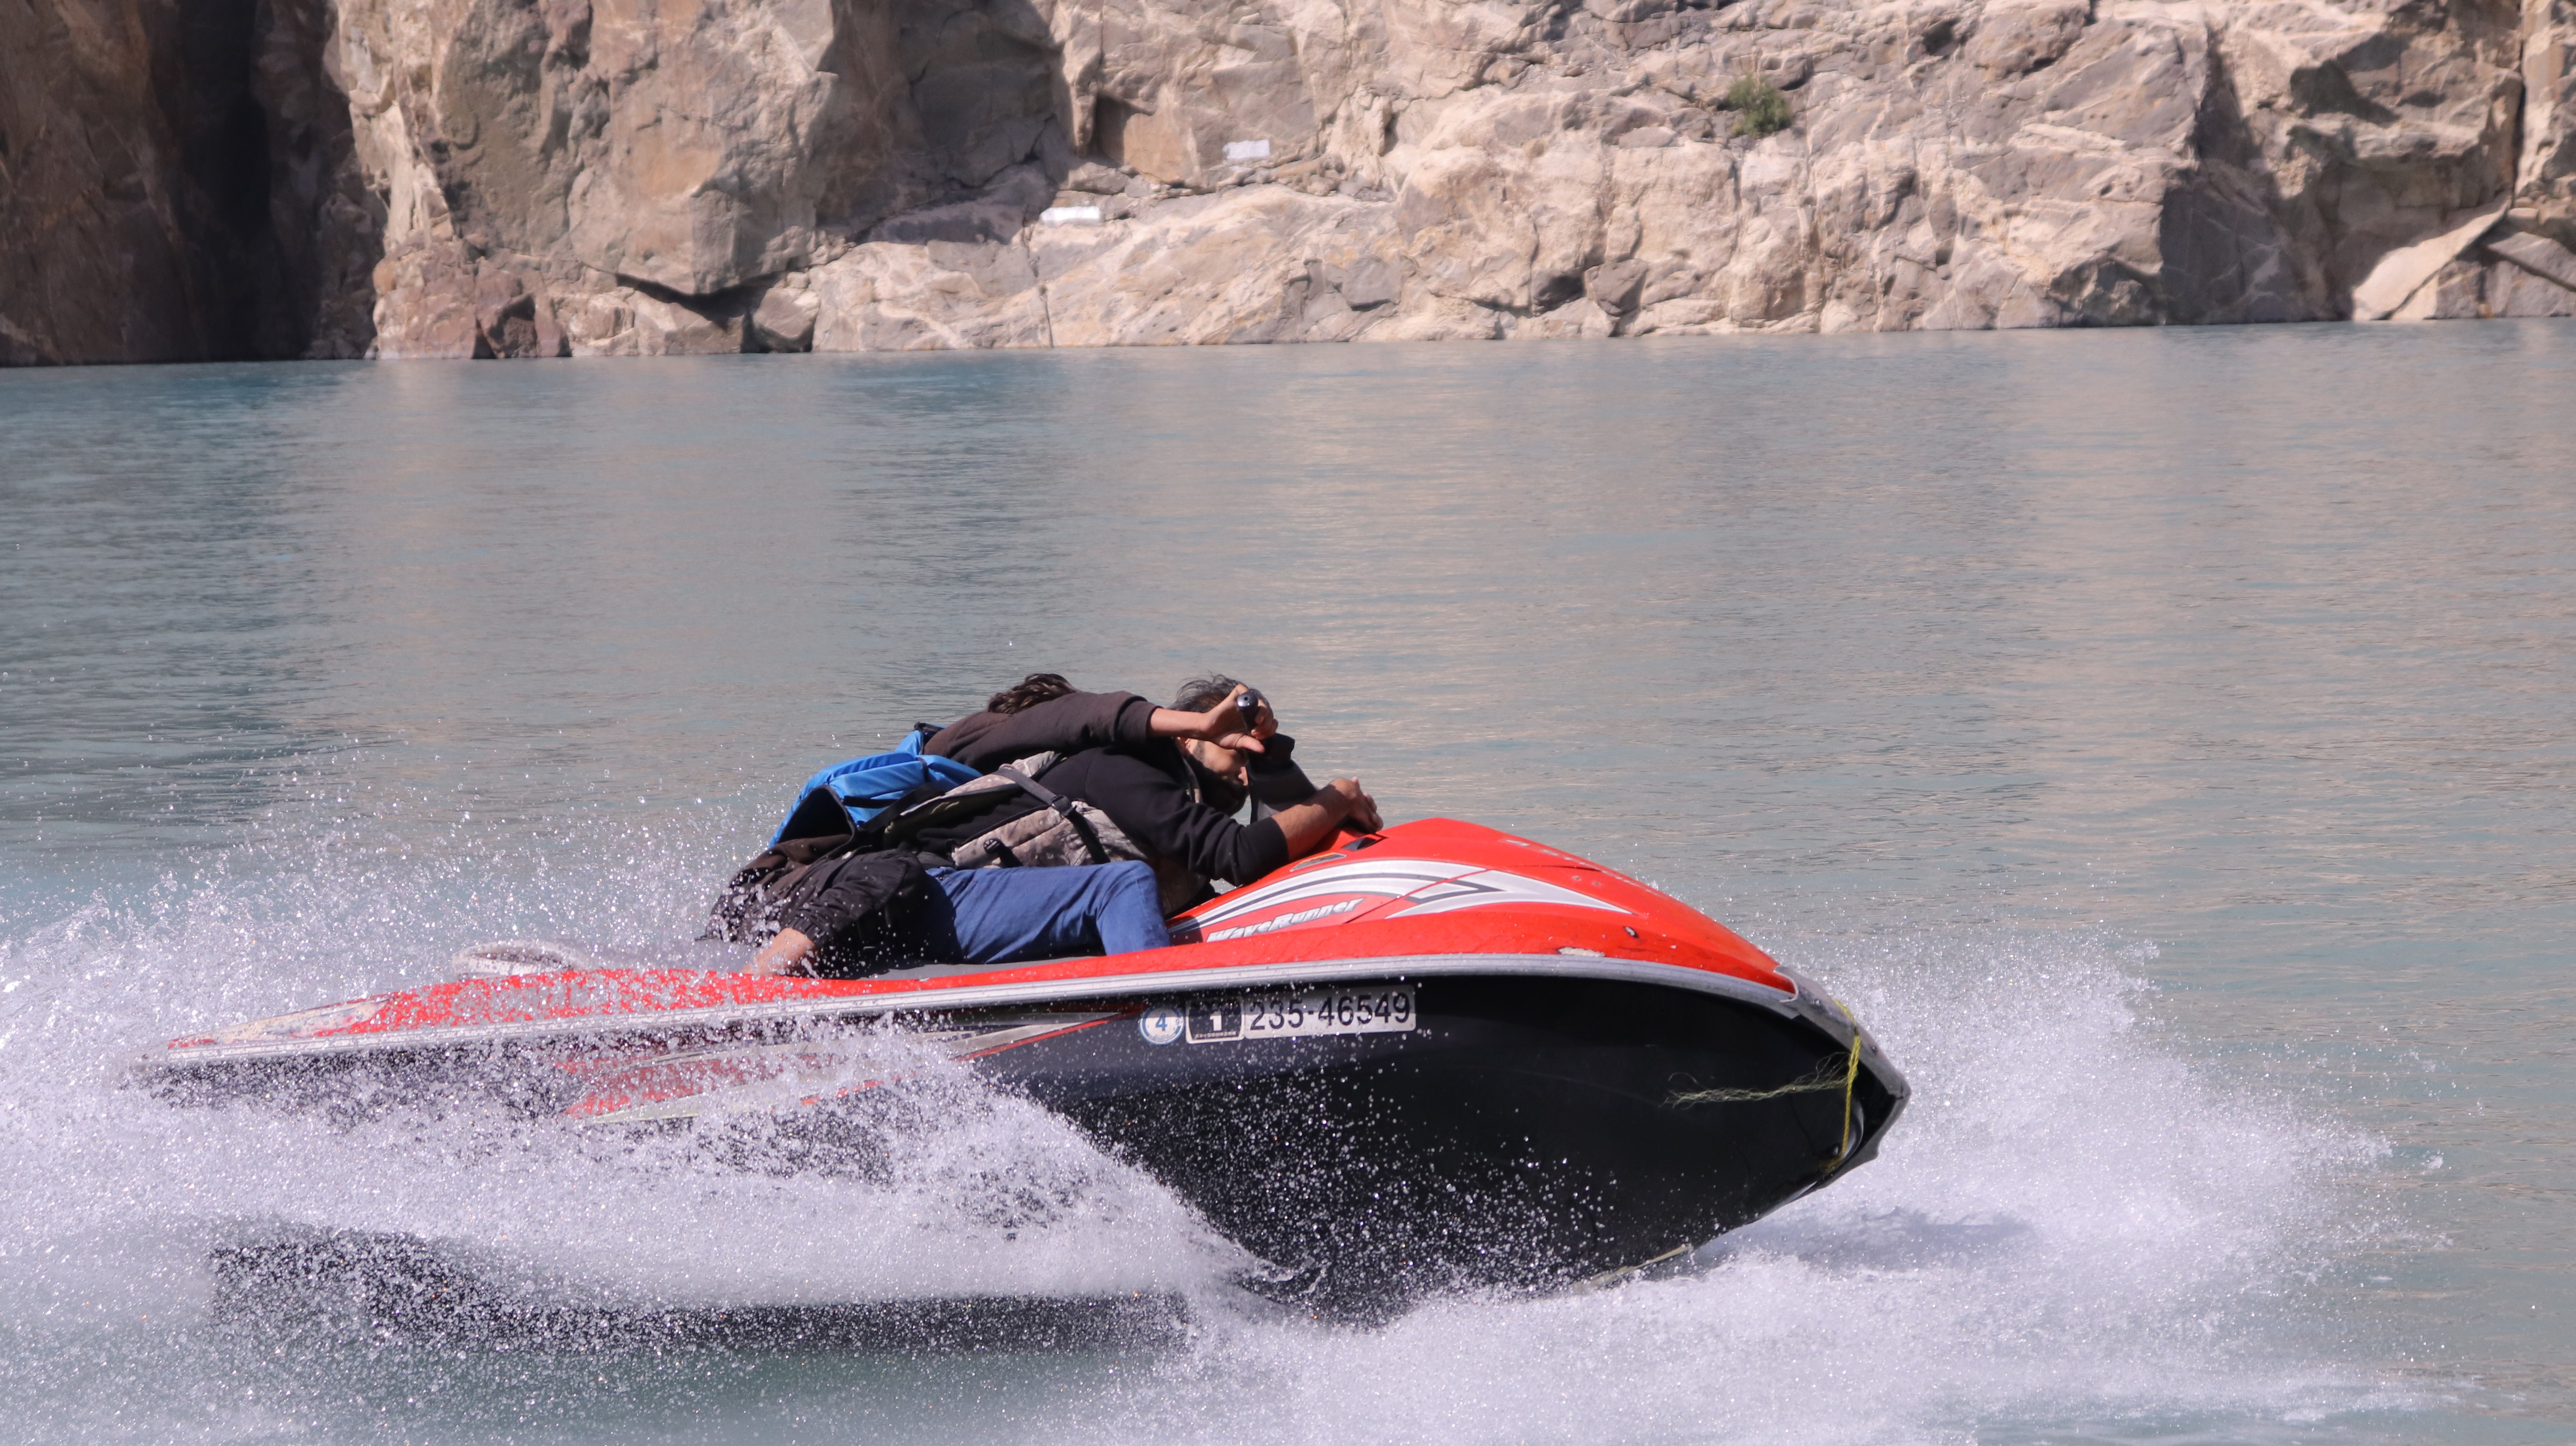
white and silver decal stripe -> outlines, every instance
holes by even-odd
[[[1242,896],[1221,901],[1212,911],[1189,922],[1205,927],[1280,904],[1313,897],[1340,894],[1362,894],[1398,897],[1481,870],[1480,866],[1402,860],[1372,861],[1343,863],[1280,881]]]
[[[1365,894],[1415,900],[1398,914],[1406,916],[1509,903],[1530,903],[1596,909],[1625,914],[1630,910],[1556,885],[1487,866],[1403,860],[1373,860],[1343,863],[1281,881],[1223,904],[1190,922],[1205,931],[1247,914],[1297,901],[1340,894]]]

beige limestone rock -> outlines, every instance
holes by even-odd
[[[2513,232],[2487,240],[2488,250],[2535,276],[2553,283],[2572,292],[2576,292],[2576,253],[2545,236],[2524,232]]]
[[[207,204],[187,139],[212,121],[170,106],[175,0],[0,0],[0,42],[47,61],[0,76],[1,360],[220,354],[495,356],[1876,330],[2280,320],[2385,312],[2528,314],[2565,289],[2496,254],[2390,259],[2513,203],[2531,213],[2520,232],[2576,237],[2576,0],[2459,0],[2434,11],[2363,0],[1735,0],[1705,8],[1672,0],[1027,0],[266,0],[236,88],[266,120],[275,161],[265,217]],[[1750,74],[1787,93],[1793,124],[1760,140],[1734,135],[1728,87]],[[1099,226],[1039,223],[1055,204],[1100,207]]]
[[[476,246],[557,259],[690,295],[705,295],[799,263],[812,252],[819,215],[838,216],[897,162],[898,134],[886,27],[827,3],[771,3],[767,0],[554,0],[534,6],[490,0],[344,2],[336,63],[348,80],[367,159],[393,193],[395,235],[448,232]]]
[[[2460,201],[2498,198],[2509,56],[2464,23],[2439,43],[2372,12],[2252,6],[2226,11],[2052,3],[1831,11],[1786,4],[1694,13],[1652,3],[1590,6],[1569,35],[1545,40],[1538,10],[1390,6],[1336,28],[1291,5],[1266,11],[1294,36],[1312,134],[1270,139],[1301,166],[1337,165],[1352,205],[1337,223],[1386,274],[1376,315],[1308,319],[1320,271],[1303,211],[1254,199],[1140,216],[1045,270],[1045,316],[1053,343],[1644,334],[1680,331],[1939,328],[2269,319],[2339,315],[2371,262],[2456,218]],[[1151,145],[1100,144],[1106,157],[1161,180],[1203,185],[1220,178],[1206,112],[1152,87],[1217,63],[1205,31],[1143,9],[1107,29],[1100,59],[1069,43],[1066,88]],[[1745,72],[1791,87],[1799,124],[1763,141],[1728,140],[1708,109]],[[2409,71],[2446,77],[2433,91],[2402,83]]]
[[[1386,205],[1312,196],[1283,187],[1256,187],[1163,203],[1135,219],[1082,228],[1033,228],[1020,243],[870,243],[819,271],[815,350],[901,350],[962,346],[1079,346],[1351,339],[1368,329],[1396,296]]]
[[[1034,251],[1045,286],[1056,345],[1133,345],[1350,339],[1374,323],[1376,310],[1387,304],[1381,272],[1391,248],[1385,208],[1336,196],[1314,197],[1283,187],[1252,187],[1164,204],[1136,219],[1104,227],[1099,235],[1040,239]],[[1339,287],[1355,271],[1362,275],[1362,300],[1355,305]]]
[[[2576,317],[2576,291],[2517,264],[2500,263],[2487,268],[2480,280],[2480,317]]]
[[[744,351],[744,325],[742,316],[711,316],[670,299],[623,286],[594,292],[583,297],[561,318],[571,356],[644,356],[729,354]]]
[[[2022,75],[2052,64],[2066,55],[2094,17],[2091,0],[2010,0],[2010,4],[1989,2],[1977,20],[1964,51],[1965,59],[1998,79]]]
[[[1047,308],[1028,249],[1016,243],[933,241],[924,244],[876,243],[861,246],[814,273],[813,288],[819,309],[812,349],[829,352],[1041,347],[1051,345]]]
[[[2425,240],[2389,251],[2351,293],[2354,320],[2378,321],[2400,314],[2417,293],[2500,222],[2506,207],[2499,203]]]

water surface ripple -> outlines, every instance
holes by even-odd
[[[2576,1427],[2576,1078],[2565,940],[2576,921],[2576,677],[2576,328],[2494,325],[486,365],[297,365],[0,373],[0,1413],[27,1439],[1002,1440],[2553,1441]],[[1038,1112],[958,1088],[886,1169],[860,1179],[742,1173],[678,1146],[618,1146],[432,1118],[351,1127],[166,1109],[116,1084],[135,1052],[191,1027],[433,980],[462,943],[520,935],[672,941],[802,776],[1039,667],[1154,693],[1212,666],[1264,685],[1316,765],[1361,776],[1397,816],[1459,815],[1547,839],[1651,879],[1831,984],[1879,1031],[1920,1092],[1878,1165],[1701,1253],[1690,1275],[1569,1300],[1444,1302],[1369,1334],[1312,1329],[1231,1310],[1208,1286],[1225,1256],[1169,1199]],[[386,1336],[216,1310],[207,1255],[242,1235],[340,1228],[420,1235],[577,1311],[509,1337]],[[755,1309],[1012,1293],[1185,1300],[1160,1331],[1045,1348],[911,1349],[669,1328]]]

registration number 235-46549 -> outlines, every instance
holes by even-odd
[[[1186,1037],[1192,1043],[1354,1034],[1410,1032],[1416,1028],[1418,1016],[1413,988],[1397,986],[1354,989],[1326,989],[1193,1002],[1187,1014]]]

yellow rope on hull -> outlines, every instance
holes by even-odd
[[[1861,1064],[1862,1036],[1854,1023],[1851,1046],[1843,1054],[1838,1068],[1835,1056],[1825,1056],[1809,1074],[1783,1086],[1762,1090],[1719,1088],[1676,1093],[1667,1100],[1669,1106],[1767,1101],[1801,1093],[1823,1092],[1839,1088],[1842,1094],[1842,1131],[1837,1153],[1826,1163],[1828,1170],[1849,1158],[1853,1148],[1856,1087]]]

